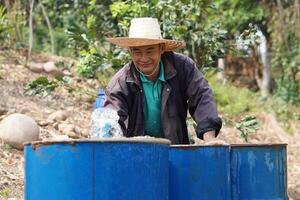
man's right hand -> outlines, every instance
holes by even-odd
[[[225,141],[217,138],[213,138],[209,140],[205,141],[198,138],[194,138],[195,143],[192,145],[201,145],[205,146],[208,145],[206,146],[210,145],[214,146],[215,144],[215,146],[220,145],[230,145]]]

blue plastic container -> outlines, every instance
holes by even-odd
[[[288,200],[287,189],[287,184],[286,145],[282,144],[277,145],[232,145],[231,152],[231,183],[232,187],[231,191],[233,200]]]
[[[106,99],[105,91],[102,89],[101,88],[98,92],[98,94],[95,101],[94,105],[94,109],[100,108],[103,107]]]
[[[125,138],[123,139],[79,140],[52,142],[37,142],[25,145],[25,200],[82,200],[148,200],[168,200],[169,191],[168,190],[169,170],[168,155],[169,141],[161,139],[131,139]]]
[[[170,170],[170,180],[169,184],[170,188],[170,193],[169,200],[227,200],[231,199],[230,188],[230,146],[199,146],[179,145],[175,145],[170,148],[169,154]]]

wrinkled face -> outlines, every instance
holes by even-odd
[[[159,44],[155,45],[153,45],[137,47],[131,47],[130,50],[132,59],[135,66],[146,75],[151,74],[159,64],[159,63],[161,59],[161,55],[163,52],[164,46]]]

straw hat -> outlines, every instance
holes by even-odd
[[[175,49],[183,48],[185,47],[185,43],[180,41],[164,39],[162,37],[160,27],[157,19],[155,18],[135,18],[131,20],[131,25],[129,31],[129,37],[127,37],[107,38],[110,42],[124,48],[125,48],[150,45],[159,44],[165,44],[165,51],[171,51]]]

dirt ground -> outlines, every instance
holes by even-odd
[[[2,65],[0,62],[0,120],[12,113],[22,113],[27,115],[36,120],[40,127],[41,133],[40,138],[43,140],[58,137],[64,134],[59,127],[61,123],[72,125],[74,131],[68,136],[78,138],[82,138],[86,137],[89,131],[90,119],[94,99],[86,95],[70,94],[64,89],[60,89],[48,96],[44,97],[37,96],[33,97],[24,95],[24,87],[31,81],[43,74],[39,73],[34,73],[22,65],[8,63],[2,60]],[[266,113],[261,113],[259,118],[262,123],[261,127],[257,133],[252,135],[250,141],[252,143],[288,143],[288,191],[290,200],[300,200],[300,155],[298,151],[300,147],[300,124],[293,125],[294,134],[292,135],[285,133],[280,124],[272,114]],[[23,151],[16,150],[7,145],[0,143],[0,199],[23,199],[24,181],[24,160]],[[225,125],[221,132],[220,137],[231,143],[244,143],[239,135],[239,131],[233,127]],[[92,81],[86,81],[82,79],[74,77],[73,86],[89,88],[95,90],[99,87],[99,83]],[[63,110],[68,116],[66,120],[48,124],[47,119],[49,115],[58,110]],[[35,62],[44,62],[50,59],[60,59],[44,56],[38,56]]]

